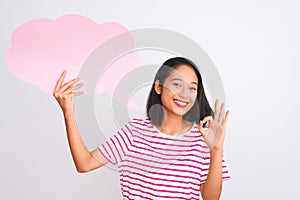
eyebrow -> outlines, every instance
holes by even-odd
[[[171,80],[171,81],[175,80],[184,81],[182,79],[178,78],[174,78],[172,79]],[[193,81],[190,83],[198,85],[198,83]]]

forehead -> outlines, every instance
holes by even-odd
[[[167,80],[170,80],[174,78],[178,78],[182,79],[187,82],[189,83],[192,82],[198,82],[198,79],[196,74],[193,68],[189,66],[185,65],[179,65],[173,70],[171,72]]]

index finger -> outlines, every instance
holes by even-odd
[[[58,91],[60,89],[61,85],[66,73],[66,70],[64,70],[57,81],[54,92]]]
[[[205,117],[204,117],[202,121],[205,122],[209,121],[209,122],[213,121],[213,117],[211,116],[207,116]]]

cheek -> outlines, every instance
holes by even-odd
[[[173,96],[179,92],[175,89],[170,87],[168,88],[166,87],[164,91],[166,95],[171,96]]]
[[[173,98],[174,94],[170,91],[164,91],[162,94],[161,99],[162,97],[162,102],[165,103],[169,103],[169,101],[173,100]]]
[[[161,94],[161,100],[163,105],[166,106],[170,105],[170,103],[172,103],[174,97],[174,93],[172,93],[172,91],[168,89],[164,89],[162,93]]]
[[[174,89],[166,87],[165,86],[162,92],[162,96],[164,96],[166,98],[172,98],[176,93],[176,91]]]
[[[191,95],[191,99],[193,99],[195,101],[197,98],[197,93]]]
[[[197,100],[197,94],[191,94],[190,97],[192,103],[190,104],[194,105],[194,104]]]

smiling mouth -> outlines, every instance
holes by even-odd
[[[182,101],[175,99],[174,100],[175,104],[179,107],[182,108],[186,107],[188,103],[189,102]]]

